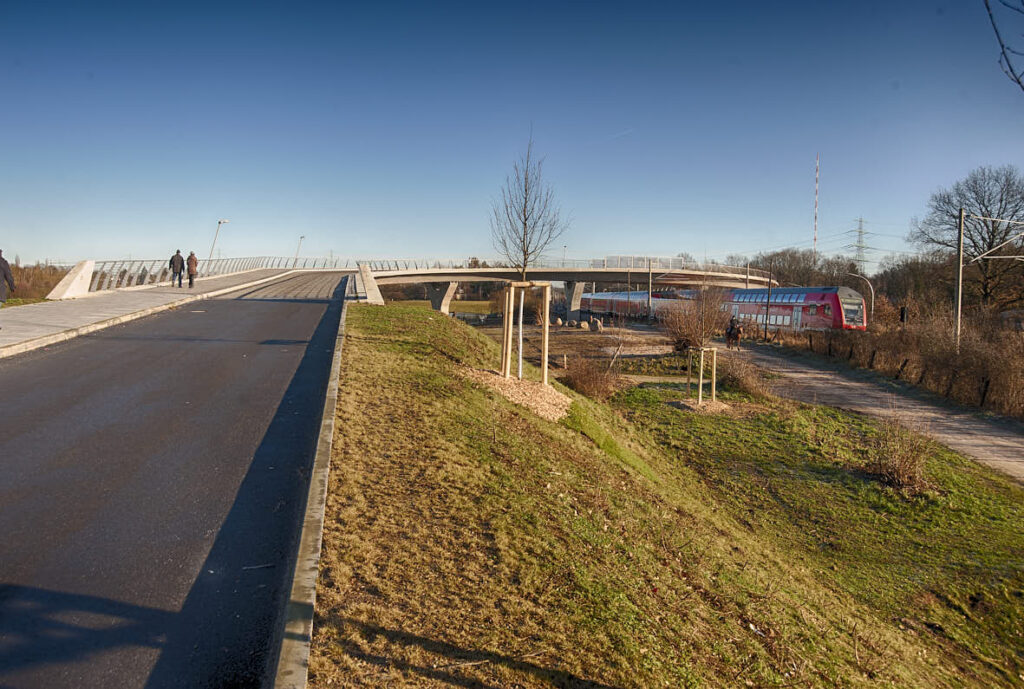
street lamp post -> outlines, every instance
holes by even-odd
[[[305,237],[302,234],[299,238],[297,247],[295,257],[293,261],[293,268],[297,267],[297,261],[301,247],[301,244]]]
[[[873,285],[865,276],[854,273],[845,273],[847,275],[859,278],[866,282],[870,291],[870,303],[869,320],[873,322],[873,316],[875,296]]]
[[[208,262],[212,261],[217,239],[219,235],[219,231],[222,224],[225,224],[231,222],[227,219],[219,219],[218,222],[217,227],[214,238],[209,255]]]

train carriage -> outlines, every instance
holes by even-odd
[[[743,323],[763,328],[767,322],[769,329],[810,330],[845,329],[866,330],[866,311],[863,297],[853,289],[843,286],[825,286],[821,287],[795,287],[773,288],[770,295],[768,289],[742,289],[726,291],[724,308]],[[599,292],[582,295],[581,310],[597,315],[615,315],[646,319],[648,306],[647,291],[629,292]],[[656,318],[661,310],[670,308],[680,300],[691,299],[696,292],[690,290],[656,292],[652,293],[651,304]]]

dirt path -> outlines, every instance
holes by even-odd
[[[805,355],[783,353],[771,347],[756,346],[742,350],[738,355],[778,376],[773,382],[775,394],[805,402],[822,404],[880,417],[895,414],[902,423],[921,431],[953,449],[1007,474],[1024,483],[1024,424],[1010,420],[988,417],[946,404],[934,396],[923,393],[868,372],[835,367]]]

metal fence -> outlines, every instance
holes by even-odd
[[[153,260],[130,260],[96,261],[88,291],[98,291],[135,286],[151,285],[171,280],[171,273],[168,259]],[[199,265],[199,277],[210,277],[250,270],[265,269],[355,269],[356,263],[353,259],[336,257],[311,257],[305,258],[283,257],[246,257],[201,261]]]
[[[199,262],[199,277],[210,277],[256,269],[353,270],[360,265],[366,265],[375,272],[418,270],[493,268],[508,267],[507,263],[497,260],[483,260],[475,258],[423,259],[373,259],[361,260],[337,257],[262,257],[216,259]],[[530,265],[534,268],[617,269],[665,271],[692,270],[754,276],[766,278],[768,272],[751,268],[689,261],[678,257],[626,256],[608,256],[594,259],[571,259],[541,258]],[[171,273],[167,259],[96,261],[89,288],[91,292],[135,286],[151,285],[171,280]]]
[[[658,271],[689,270],[754,276],[768,278],[767,271],[741,266],[731,266],[710,262],[703,263],[691,261],[678,257],[638,256],[610,256],[592,259],[570,259],[542,258],[529,264],[533,268],[625,269],[641,271],[653,270]],[[474,259],[376,259],[356,262],[367,265],[374,271],[390,271],[448,269],[496,268],[509,267],[507,263],[500,260]]]

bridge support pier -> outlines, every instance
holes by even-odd
[[[458,287],[458,282],[451,282],[445,283],[441,283],[427,283],[426,286],[431,304],[432,308],[445,314],[450,314],[450,303]]]
[[[365,301],[367,304],[380,305],[384,305],[384,300],[372,272],[371,267],[365,264],[360,264],[359,269],[357,285],[365,295]]]
[[[581,300],[584,292],[585,285],[585,281],[565,281],[564,286],[566,305],[566,320],[580,320],[580,315]]]

